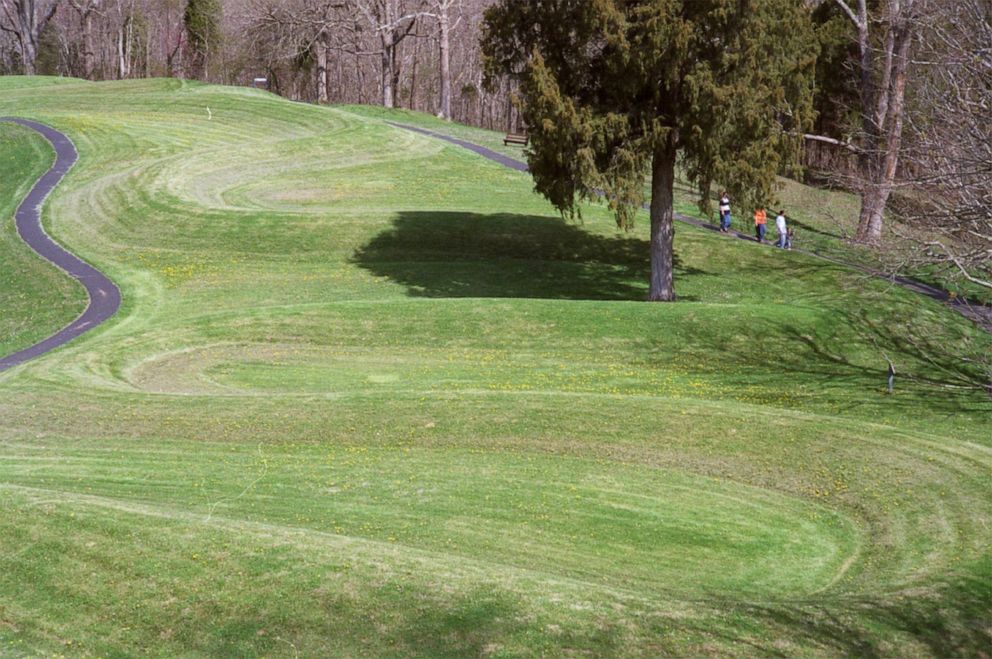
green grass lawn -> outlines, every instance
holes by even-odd
[[[261,92],[164,80],[93,83],[0,78],[0,112],[49,122],[75,140],[81,161],[45,206],[45,225],[57,239],[104,270],[122,287],[125,307],[107,324],[56,352],[0,375],[0,655],[464,656],[469,655],[974,655],[988,650],[992,570],[992,400],[959,384],[976,374],[968,359],[992,349],[990,337],[938,304],[830,264],[680,226],[676,239],[678,304],[646,304],[647,226],[620,235],[605,207],[587,207],[582,224],[565,222],[533,190],[529,179],[453,146],[386,126],[382,119],[410,120],[412,114],[296,105]],[[0,249],[29,261],[8,227],[16,196],[51,156],[25,131],[4,128],[0,196],[7,236]],[[14,343],[59,326],[58,300],[80,301],[39,282],[59,279],[42,268],[2,273],[28,299],[0,322],[18,328]],[[900,370],[895,395],[885,394],[886,355]]]

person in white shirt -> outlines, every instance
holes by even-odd
[[[719,209],[721,222],[720,227],[720,232],[728,233],[731,225],[731,217],[730,200],[727,192],[723,191],[720,196],[719,203]]]
[[[785,210],[780,210],[776,218],[776,229],[778,233],[778,247],[785,249],[788,238],[788,232],[785,214]]]

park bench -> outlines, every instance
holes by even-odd
[[[504,145],[517,144],[515,145],[527,146],[529,142],[529,136],[525,134],[520,134],[508,133],[504,139]]]

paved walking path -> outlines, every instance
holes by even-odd
[[[12,122],[36,131],[46,138],[55,149],[56,159],[52,167],[40,178],[16,211],[15,224],[18,234],[40,256],[63,270],[82,284],[89,297],[89,304],[81,315],[61,330],[38,343],[16,353],[0,358],[0,371],[8,369],[63,345],[112,317],[121,305],[121,294],[116,285],[102,273],[64,249],[48,236],[41,225],[40,212],[43,202],[74,164],[78,156],[74,145],[66,135],[42,123],[16,118],[0,118],[0,121]]]
[[[836,259],[817,253],[794,248],[794,251],[860,271],[866,274],[892,283],[917,293],[945,303],[992,334],[992,307],[974,304],[951,297],[947,291],[904,277],[893,275]],[[392,126],[448,142],[467,149],[483,157],[520,172],[528,172],[527,164],[482,146],[429,130],[396,122],[387,122]],[[719,227],[698,219],[677,213],[673,214],[677,221],[719,233]],[[742,240],[756,242],[753,235],[731,230],[729,235]],[[775,245],[768,243],[770,247]]]

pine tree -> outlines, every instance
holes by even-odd
[[[673,301],[673,189],[677,157],[700,193],[702,209],[709,210],[709,191],[716,181],[730,191],[739,208],[772,200],[776,174],[797,163],[803,130],[812,119],[812,84],[817,47],[804,0],[500,0],[486,12],[483,47],[489,81],[506,74],[520,79],[520,107],[531,137],[528,159],[536,188],[564,213],[575,214],[577,201],[605,194],[620,227],[630,228],[643,203],[646,178],[650,175],[651,257],[650,300]]]

